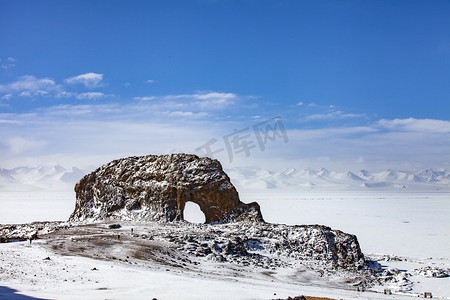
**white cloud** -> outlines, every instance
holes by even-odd
[[[98,87],[101,83],[103,79],[103,74],[102,74],[90,72],[89,73],[81,74],[77,76],[72,77],[65,79],[65,83],[66,82],[70,84],[81,84],[88,88],[93,88]]]
[[[38,90],[36,93],[36,94],[41,95],[46,95],[50,92],[43,90]]]
[[[11,64],[11,63],[9,64],[4,64],[0,65],[0,67],[6,70],[7,69],[11,69],[9,68],[15,67],[15,64]]]
[[[381,127],[392,130],[406,131],[425,132],[450,133],[450,121],[430,119],[421,119],[410,118],[406,119],[398,119],[388,120],[384,119],[380,120],[377,124]]]
[[[378,170],[392,168],[402,169],[403,168],[411,170],[425,168],[445,168],[450,166],[450,140],[447,133],[438,133],[432,134],[421,132],[381,130],[376,121],[368,127],[323,128],[306,130],[288,130],[289,145],[281,145],[275,154],[287,159],[297,160],[302,159],[308,162],[308,167],[328,167],[336,169],[356,170],[363,168]],[[328,162],[323,162],[322,157],[330,157]],[[299,154],[294,153],[299,150]]]
[[[8,100],[12,98],[10,97],[14,96],[10,93],[7,94],[2,96],[1,99]]]
[[[210,92],[199,92],[192,94],[186,94],[170,95],[164,96],[159,99],[169,101],[184,101],[180,104],[193,105],[198,108],[205,110],[213,110],[222,109],[231,105],[235,104],[238,98],[236,94],[232,93]]]
[[[147,80],[146,82],[150,84],[153,83],[157,82],[154,80]]]
[[[141,101],[147,101],[154,100],[157,98],[154,96],[145,96],[143,97],[135,97],[132,99],[136,100]]]
[[[167,112],[167,113],[169,116],[178,117],[191,117],[195,118],[208,116],[206,112],[202,112],[196,113],[188,111],[175,111],[171,112]]]
[[[77,99],[83,99],[94,100],[102,98],[106,96],[104,93],[100,92],[84,92],[86,93],[81,93],[76,96]]]
[[[5,85],[0,85],[0,92],[27,92],[31,95],[39,91],[44,91],[48,92],[49,91],[56,90],[59,88],[56,84],[54,80],[47,78],[40,78],[40,79],[30,75],[26,75],[21,77],[16,81],[9,83]]]
[[[352,127],[346,127],[324,128],[310,129],[304,130],[296,129],[290,130],[290,135],[292,135],[300,142],[315,143],[323,141],[328,141],[334,138],[351,138],[356,135],[366,135],[378,132],[379,130],[370,126],[356,126]]]
[[[21,124],[23,123],[17,120],[8,120],[0,119],[0,124]]]
[[[68,98],[76,96],[77,94],[72,92],[62,91],[63,92],[59,92],[56,96],[58,98]]]
[[[341,111],[334,111],[332,112],[320,114],[313,114],[305,117],[303,121],[318,120],[334,119],[353,118],[361,118],[365,117],[365,114],[359,114],[345,113]]]
[[[112,94],[105,94],[101,92],[87,92],[79,93],[63,91],[58,93],[56,96],[58,98],[70,98],[74,97],[81,100],[85,99],[89,100],[93,100],[103,98],[108,96],[112,97],[116,95]]]
[[[86,116],[86,117],[94,115],[100,119],[105,115],[112,114],[120,114],[125,112],[119,105],[115,104],[91,104],[79,105],[64,104],[55,106],[43,109],[39,112],[46,117],[56,118],[60,117],[64,118],[68,116],[80,118],[82,116]]]
[[[301,101],[296,104],[298,106],[303,106],[304,103]]]
[[[28,97],[39,96],[43,96],[49,94],[49,92],[48,91],[40,90],[32,92],[27,90],[20,93],[19,94],[20,97]]]
[[[237,97],[237,95],[233,93],[210,92],[199,92],[192,94],[188,94],[170,95],[163,97],[166,99],[178,99],[182,98],[189,99],[206,100],[225,99],[229,100],[238,98]]]
[[[126,108],[121,105],[61,105],[50,109],[46,108],[38,111],[35,116],[25,116],[21,114],[4,115],[0,114],[1,119],[25,120],[24,124],[18,125],[0,123],[0,143],[0,154],[4,159],[1,167],[7,165],[11,167],[35,163],[43,164],[49,162],[84,168],[90,165],[97,166],[116,158],[135,155],[158,154],[163,154],[176,147],[181,152],[193,152],[193,149],[214,135],[212,126],[205,126],[199,123],[195,117],[196,113],[189,114],[185,112],[184,117],[161,115],[161,119],[153,118],[148,115],[136,117],[137,105]],[[112,113],[106,113],[109,109]]]
[[[236,94],[232,93],[226,93],[212,92],[208,92],[206,93],[197,93],[192,95],[194,98],[202,100],[207,100],[224,99],[229,100],[237,98]]]
[[[80,161],[85,159],[98,164],[114,158],[136,155],[163,153],[175,148],[185,152],[190,152],[214,138],[219,141],[213,146],[220,149],[225,147],[221,142],[224,135],[231,133],[235,129],[251,128],[245,133],[252,134],[251,126],[262,121],[253,119],[246,119],[246,124],[217,119],[208,112],[197,110],[192,106],[177,108],[155,101],[148,102],[130,102],[126,104],[101,104],[73,105],[67,104],[36,110],[34,115],[28,114],[0,114],[0,141],[4,141],[0,148],[0,153],[10,165],[19,164],[26,158],[45,161],[46,157],[57,157],[62,164],[70,157],[77,157]],[[429,120],[424,125],[420,125],[422,120],[380,120],[364,126],[288,130],[289,142],[285,143],[278,138],[268,144],[265,152],[261,152],[258,147],[252,148],[251,157],[240,156],[246,165],[255,165],[262,164],[276,169],[289,166],[299,168],[303,166],[343,169],[365,168],[369,169],[392,168],[448,167],[450,163],[450,140],[448,131],[439,129],[442,124],[448,126],[448,121]],[[222,163],[228,164],[227,151],[222,151],[223,156],[218,156]],[[283,119],[287,129],[289,124],[287,119]],[[236,157],[235,166],[240,162]]]
[[[22,97],[31,97],[31,92],[29,91],[24,91],[20,93],[19,96]]]
[[[7,62],[6,64],[1,64],[0,67],[6,70],[7,69],[11,69],[9,68],[15,67],[15,63],[17,60],[17,59],[10,57],[6,58]],[[0,61],[1,63],[1,58]]]
[[[49,115],[68,115],[73,116],[84,115],[89,114],[93,112],[92,107],[91,105],[57,105],[59,106],[54,106],[46,109],[45,113]]]
[[[201,109],[218,109],[226,107],[231,105],[235,103],[235,99],[237,99],[237,95],[233,93],[226,93],[210,92],[205,93],[197,93],[192,95],[192,98],[195,99],[194,104],[198,105]]]
[[[44,146],[46,144],[43,142],[34,140],[30,140],[19,137],[15,137],[7,140],[6,139],[6,144],[8,145],[10,153],[15,155],[36,150]]]

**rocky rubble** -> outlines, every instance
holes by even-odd
[[[0,242],[22,241],[27,240],[31,238],[34,239],[39,238],[40,235],[45,235],[63,228],[68,228],[68,224],[65,222],[53,221],[55,222],[35,222],[28,224],[6,224],[4,225],[0,224]]]
[[[203,257],[216,261],[224,261],[247,265],[276,267],[281,265],[288,266],[295,262],[303,262],[307,265],[309,261],[322,265],[324,269],[333,270],[341,269],[354,270],[363,269],[366,265],[356,237],[324,226],[291,226],[267,223],[255,225],[246,223],[230,224],[218,226],[189,224],[183,223],[176,227],[171,227],[158,233],[150,233],[153,239],[168,240],[177,251],[189,254],[198,257]]]
[[[263,223],[253,224],[244,222],[220,225],[194,224],[182,221],[170,224],[166,224],[158,222],[149,222],[136,225],[134,233],[126,231],[126,233],[139,240],[157,241],[175,253],[196,257],[202,257],[208,260],[264,267],[290,266],[295,262],[306,266],[310,265],[316,268],[319,264],[322,269],[330,271],[343,270],[350,270],[357,271],[366,267],[364,256],[361,251],[356,236],[344,233],[338,230],[333,230],[329,227],[316,225],[310,226],[293,226]],[[60,222],[40,222],[31,224],[15,225],[0,225],[0,237],[5,241],[30,239],[33,235],[54,241],[58,237],[76,236],[80,232],[90,232],[83,234],[91,237],[100,233],[117,237],[116,233],[120,234],[127,230],[114,224],[102,225],[98,223],[92,225],[77,225]]]

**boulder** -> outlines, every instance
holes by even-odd
[[[75,186],[76,198],[75,209],[68,221],[90,221],[112,219],[119,219],[139,221],[160,221],[169,222],[183,219],[183,213],[186,202],[191,201],[198,204],[205,217],[207,223],[226,223],[238,221],[264,222],[257,202],[246,204],[240,201],[238,193],[218,161],[210,158],[186,154],[172,154],[168,155],[152,155],[115,160],[102,166],[79,181]]]

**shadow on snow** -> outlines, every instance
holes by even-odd
[[[34,300],[32,299],[39,300],[49,300],[47,299],[41,298],[37,298],[20,294],[18,294],[19,291],[10,288],[5,286],[0,286],[0,299],[4,299],[21,300]]]

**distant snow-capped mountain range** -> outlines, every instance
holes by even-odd
[[[362,170],[354,173],[349,171],[343,172],[334,172],[323,168],[316,170],[307,168],[299,170],[292,168],[279,171],[272,171],[260,168],[236,168],[227,171],[238,190],[263,190],[272,189],[295,190],[372,190],[370,189],[381,190],[430,191],[450,191],[450,173],[444,169],[435,170],[427,169],[416,172],[408,171],[389,170],[380,172],[371,172],[367,170]]]
[[[69,170],[61,166],[57,165],[58,166],[34,166],[20,167],[12,169],[0,169],[0,191],[22,191],[45,190],[55,190],[59,191],[64,190],[73,189],[75,183],[79,181],[85,174],[83,170],[73,167]]]
[[[432,170],[428,169],[415,172],[409,171],[390,170],[379,172],[371,172],[367,170],[361,170],[357,172],[335,172],[322,168],[317,170],[308,168],[304,169],[286,169],[279,171],[274,171],[257,167],[240,167],[225,170],[238,190],[243,192],[250,191],[280,190],[287,191],[325,191],[356,190],[361,191],[365,190],[410,191],[433,191],[450,192],[450,172],[445,169]],[[88,172],[75,167],[68,169],[58,166],[30,166],[11,169],[0,169],[0,191],[31,191],[38,190],[73,191],[74,185]]]

